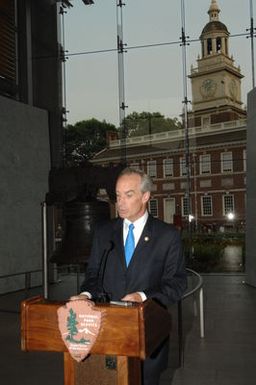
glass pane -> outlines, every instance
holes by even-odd
[[[249,4],[241,6],[241,0],[233,0],[232,7],[238,10],[239,18],[230,9],[229,1],[219,4],[220,13],[216,12],[214,17],[219,19],[223,28],[211,34],[208,10],[211,2],[199,1],[196,8],[194,2],[185,2],[185,15],[181,14],[180,2],[162,0],[160,4],[152,0],[142,0],[128,3],[123,8],[124,36],[124,72],[119,74],[116,47],[116,2],[101,2],[89,12],[79,1],[72,11],[76,16],[76,24],[86,25],[87,33],[75,35],[76,28],[67,25],[67,50],[72,41],[73,52],[87,52],[71,58],[67,63],[68,91],[68,105],[70,102],[70,123],[91,116],[113,122],[118,130],[124,122],[126,134],[126,165],[138,166],[151,175],[154,185],[149,206],[152,213],[162,219],[169,217],[165,212],[168,200],[172,198],[171,211],[174,224],[180,222],[185,245],[189,244],[191,233],[193,238],[194,258],[199,269],[214,270],[244,269],[241,255],[235,267],[224,263],[224,245],[228,235],[230,244],[238,244],[244,254],[246,175],[246,119],[245,105],[247,92],[251,89],[250,40],[240,33],[248,28],[249,14]],[[108,150],[93,158],[94,164],[100,164],[100,156],[105,156],[105,164],[118,164],[122,159],[122,142],[119,137],[110,142]],[[120,105],[118,87],[119,76],[124,76],[124,121],[120,122]],[[186,42],[186,75],[183,71],[184,65],[183,46],[180,38],[183,16],[185,16],[185,36],[190,36]],[[73,74],[80,73],[80,77],[71,79],[71,68]],[[233,220],[226,217],[231,211],[234,215]],[[205,37],[200,39],[205,28],[207,33]],[[102,52],[90,54],[88,52],[97,50]],[[143,22],[146,9],[147,23]],[[232,71],[226,71],[227,66],[232,66]],[[70,97],[76,94],[76,103]],[[73,18],[70,11],[66,18]],[[102,34],[102,26],[107,29]]]

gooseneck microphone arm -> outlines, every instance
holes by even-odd
[[[101,259],[100,264],[98,276],[97,286],[98,292],[96,300],[98,302],[104,303],[110,301],[109,293],[106,292],[104,288],[104,279],[106,267],[109,255],[109,253],[113,250],[114,246],[114,245],[113,241],[109,241],[109,245],[104,249]]]

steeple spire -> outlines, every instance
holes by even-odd
[[[209,19],[211,21],[218,21],[219,19],[219,15],[220,11],[219,7],[217,3],[217,0],[211,0],[211,4],[209,10],[208,9]]]

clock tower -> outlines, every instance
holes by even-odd
[[[188,77],[191,79],[192,95],[192,111],[189,115],[190,125],[196,126],[200,125],[217,123],[225,121],[240,119],[246,117],[246,112],[242,109],[241,94],[241,80],[243,76],[240,71],[240,68],[235,66],[233,57],[229,55],[229,33],[226,26],[219,19],[220,10],[216,0],[212,0],[208,11],[209,17],[209,21],[203,29],[200,37],[201,45],[201,57],[198,57],[197,64],[197,68],[191,67],[191,73]]]

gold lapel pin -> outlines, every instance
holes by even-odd
[[[149,241],[149,237],[147,236],[145,236],[144,241],[147,242]]]

